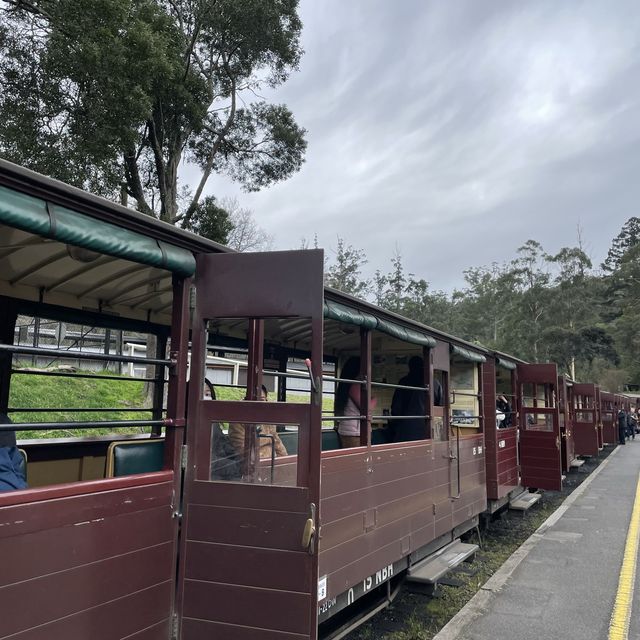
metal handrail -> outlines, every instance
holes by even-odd
[[[425,392],[429,391],[429,386],[421,387],[404,385],[387,383],[377,382],[372,381],[371,384],[372,388],[374,386],[378,387],[398,389],[409,390],[421,391]]]
[[[432,417],[429,415],[404,415],[400,416],[392,415],[373,415],[371,420],[378,420],[382,419],[391,420],[398,420],[419,419],[428,419]]]
[[[72,372],[56,371],[12,369],[12,374],[45,376],[60,377],[109,380],[141,382],[155,382],[159,384],[166,384],[166,380],[159,381],[157,378],[142,378],[127,376],[106,375],[96,374],[85,374]]]
[[[68,422],[49,422],[27,423],[16,423],[0,425],[0,432],[11,431],[43,430],[60,429],[87,429],[108,427],[111,428],[122,428],[138,426],[168,426],[171,421],[161,420],[125,420],[121,421]]]
[[[15,413],[19,412],[28,413],[42,413],[46,412],[57,413],[65,412],[69,413],[78,412],[76,413],[89,412],[151,412],[155,410],[154,408],[73,408],[23,408],[17,407],[15,408],[8,408],[6,413]],[[166,409],[161,409],[161,411],[166,412]]]
[[[148,358],[132,356],[125,356],[95,353],[90,353],[79,351],[40,348],[38,347],[29,347],[17,345],[0,344],[0,352],[7,352],[17,354],[48,356],[56,359],[65,358],[92,360],[129,363],[150,364],[166,366],[173,366],[178,362],[174,359],[166,359]]]

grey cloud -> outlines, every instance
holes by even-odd
[[[218,177],[209,186],[210,193],[238,196],[275,238],[279,248],[291,248],[317,233],[321,246],[335,247],[337,234],[366,251],[370,269],[387,269],[396,244],[403,255],[407,269],[429,280],[434,288],[450,288],[461,283],[463,268],[513,258],[516,248],[530,238],[536,238],[550,251],[576,242],[576,224],[580,221],[596,262],[602,261],[612,237],[629,216],[636,215],[640,89],[636,86],[640,61],[640,6],[628,0],[612,4],[596,0],[579,3],[483,1],[470,0],[454,2],[306,0],[301,6],[306,53],[299,72],[267,98],[288,103],[309,134],[308,160],[299,174],[258,194],[241,194],[237,187]]]

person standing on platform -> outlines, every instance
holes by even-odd
[[[626,414],[624,410],[620,409],[617,416],[618,424],[619,444],[623,445],[626,444],[627,420]]]
[[[630,411],[626,413],[627,427],[627,433],[631,438],[631,439],[635,440],[635,421]]]

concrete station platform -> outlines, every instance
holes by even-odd
[[[607,639],[616,596],[640,472],[640,436],[619,447],[572,493],[558,510],[519,548],[461,611],[435,636],[435,640],[536,640],[556,638],[588,640]],[[628,584],[635,584],[629,632],[615,638],[640,638],[640,568]]]

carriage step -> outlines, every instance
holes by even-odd
[[[445,575],[464,561],[472,559],[478,549],[478,545],[473,544],[463,543],[459,540],[456,540],[420,562],[409,568],[407,575],[407,581],[421,584],[434,585]]]
[[[540,500],[542,496],[540,493],[530,493],[525,491],[510,501],[509,505],[509,509],[520,511],[526,511],[530,508]]]
[[[575,459],[571,461],[570,466],[572,468],[578,468],[582,466],[585,462],[585,460],[577,459]]]

